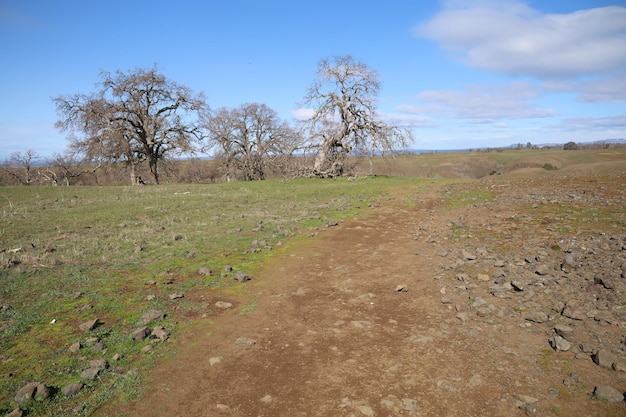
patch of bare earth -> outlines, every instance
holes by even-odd
[[[387,201],[369,217],[350,220],[320,233],[309,245],[275,257],[244,289],[243,304],[200,320],[187,331],[176,336],[176,355],[150,371],[151,388],[145,398],[117,409],[102,411],[100,415],[165,416],[519,416],[625,416],[626,403],[593,398],[595,386],[610,386],[622,393],[626,390],[626,373],[623,367],[626,317],[625,292],[626,231],[623,213],[626,206],[625,176],[588,178],[499,179],[433,188],[428,194],[406,191]],[[471,195],[477,191],[491,194],[492,199],[446,208],[446,196]],[[620,223],[603,226],[592,208],[615,209]],[[603,348],[615,359],[608,367],[595,364],[592,358]],[[557,326],[570,346],[562,350],[552,348]],[[562,265],[571,253],[573,264]]]

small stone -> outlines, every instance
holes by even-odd
[[[564,338],[567,338],[571,336],[573,332],[574,331],[572,327],[562,324],[558,324],[554,326],[554,331],[560,336]]]
[[[363,415],[367,417],[372,417],[374,416],[374,412],[371,407],[364,405],[362,405],[357,407],[358,411]]]
[[[524,403],[518,407],[528,416],[533,416],[537,414],[537,409],[535,405],[534,404]]]
[[[22,404],[27,401],[36,397],[48,398],[50,394],[49,388],[45,385],[39,382],[33,382],[27,384],[20,388],[16,394],[14,399],[18,404]]]
[[[544,323],[548,321],[549,319],[548,315],[541,311],[535,311],[537,312],[532,312],[526,315],[525,319],[532,322],[539,323]]]
[[[217,404],[216,406],[217,410],[221,412],[225,412],[230,410],[230,407],[228,405],[222,404]]]
[[[184,294],[180,293],[173,293],[169,295],[169,299],[172,300],[181,299],[179,298],[184,298]]]
[[[566,351],[570,350],[571,346],[569,342],[562,337],[556,334],[551,337],[550,336],[549,342],[552,348],[556,351]]]
[[[540,276],[546,275],[548,274],[550,270],[548,266],[544,264],[538,264],[535,270],[536,275],[542,275]]]
[[[117,353],[113,355],[111,359],[114,361],[119,361],[122,357],[122,355],[118,353]]]
[[[146,353],[147,353],[153,350],[153,345],[148,345],[144,346],[141,350],[141,352]]]
[[[69,351],[72,353],[77,353],[81,348],[81,344],[80,342],[76,342],[71,345],[70,344]]]
[[[487,274],[478,273],[477,276],[478,281],[486,282],[490,281],[490,276]]]
[[[136,329],[131,333],[133,340],[138,341],[142,340],[148,337],[150,331],[148,327],[144,326]]]
[[[213,357],[209,359],[209,362],[210,366],[213,366],[217,364],[221,363],[223,358],[221,357]]]
[[[78,393],[84,386],[85,385],[81,382],[80,382],[68,385],[63,388],[63,394],[67,397],[72,396]]]
[[[400,406],[402,410],[407,411],[414,411],[418,409],[418,404],[417,400],[413,399],[403,399],[401,400],[401,404]]]
[[[151,310],[142,314],[138,322],[137,321],[137,325],[142,326],[144,326],[156,320],[160,320],[164,318],[165,317],[165,313],[163,311],[159,310]]]
[[[260,399],[260,402],[267,404],[271,403],[273,399],[271,395],[266,395]]]
[[[251,278],[245,273],[242,271],[238,271],[235,273],[234,280],[240,282],[245,282],[250,281]]]
[[[406,292],[408,291],[408,287],[405,285],[401,284],[396,286],[395,289],[396,292]]]
[[[232,307],[233,306],[232,303],[221,301],[217,301],[215,304],[216,307],[220,309],[227,309]]]
[[[462,250],[462,256],[463,260],[470,260],[468,261],[474,260],[476,259],[476,255],[471,253],[466,250]]]
[[[210,276],[214,273],[213,272],[210,268],[206,267],[203,267],[198,270],[198,272],[199,274],[205,276]]]
[[[98,318],[91,320],[83,323],[79,325],[80,330],[85,331],[90,331],[102,324]]]
[[[183,239],[183,236],[179,234],[177,234],[173,236],[173,240],[175,241],[179,241]]]
[[[80,377],[84,379],[93,380],[94,380],[99,376],[101,369],[97,368],[89,368],[80,373]]]
[[[611,369],[616,361],[616,357],[609,351],[605,349],[600,349],[592,358],[594,363],[604,368]]]
[[[617,403],[625,401],[624,393],[610,386],[596,386],[593,393],[594,398],[612,403]]]
[[[90,368],[95,368],[103,370],[108,368],[109,364],[108,363],[105,359],[94,359],[90,361]]]
[[[163,326],[156,326],[152,331],[150,334],[150,337],[161,342],[165,341],[169,338],[169,334],[165,329]]]
[[[256,340],[245,338],[238,338],[235,342],[236,345],[245,346],[251,346],[256,344]]]

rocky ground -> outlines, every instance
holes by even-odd
[[[177,355],[159,364],[148,377],[151,383],[147,396],[134,403],[104,408],[99,415],[168,416],[509,416],[626,416],[626,177],[616,174],[603,176],[527,178],[496,178],[459,184],[405,190],[373,207],[370,216],[343,222],[319,232],[312,243],[282,253],[250,280],[241,283],[241,294],[211,294],[205,301],[213,313],[198,312],[197,323],[175,338]]]

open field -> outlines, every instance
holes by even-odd
[[[239,415],[381,415],[395,411],[409,415],[453,415],[463,409],[470,415],[507,415],[516,410],[507,396],[535,396],[544,415],[571,415],[579,406],[588,415],[623,415],[626,407],[590,399],[595,381],[626,391],[626,373],[596,367],[586,349],[607,349],[624,360],[623,279],[616,275],[609,294],[597,293],[592,310],[606,312],[581,319],[558,318],[553,303],[561,296],[586,305],[571,293],[594,285],[594,275],[618,271],[626,251],[603,251],[602,244],[626,238],[626,153],[623,149],[595,151],[511,151],[483,154],[434,154],[400,157],[390,169],[393,174],[422,173],[423,177],[394,176],[331,180],[308,179],[203,185],[164,185],[156,187],[0,187],[0,416],[18,407],[14,394],[28,382],[41,382],[51,389],[47,396],[25,401],[19,407],[30,415],[160,415],[204,415],[200,409]],[[574,327],[571,350],[556,353],[546,341],[555,322]],[[132,340],[144,312],[163,312],[149,327],[161,327],[166,336]],[[557,265],[570,250],[577,253],[592,270],[564,276]],[[503,276],[497,286],[516,279],[535,291],[534,298],[520,290],[498,298],[488,286]],[[543,256],[550,259],[549,280],[539,282],[525,260]],[[94,380],[80,375],[102,357],[108,362]],[[85,386],[73,396],[64,395],[63,388],[81,381]],[[582,378],[565,387],[557,383],[574,372]],[[547,320],[528,321],[524,312],[545,313]],[[236,282],[237,271],[251,275],[250,282]],[[583,243],[598,255],[596,261],[579,248]],[[82,330],[81,325],[98,318],[94,329]],[[392,291],[396,284],[407,284],[408,293]],[[481,405],[476,393],[494,396]],[[241,338],[256,341],[248,346],[233,343]],[[467,365],[476,357],[491,365]],[[231,308],[216,307],[217,300],[231,303]],[[476,256],[473,260],[463,259],[463,250]],[[376,160],[374,173],[387,166]],[[258,402],[270,393],[275,400]],[[566,277],[575,288],[563,287]],[[131,401],[145,395],[148,401]]]

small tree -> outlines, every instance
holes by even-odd
[[[571,141],[569,142],[567,142],[563,147],[564,150],[576,150],[579,148],[577,144],[575,142]]]
[[[264,104],[252,103],[246,103],[235,109],[222,108],[208,113],[205,119],[205,125],[208,132],[208,145],[206,150],[215,150],[215,156],[223,161],[226,179],[230,181],[233,176],[239,176],[245,181],[266,179],[267,167],[274,167],[280,158],[293,153],[296,134],[288,125],[279,118],[276,112]]]
[[[60,96],[53,99],[61,118],[56,125],[61,131],[70,131],[70,148],[80,153],[97,165],[103,162],[124,162],[130,169],[131,183],[137,183],[136,166],[147,160],[153,183],[159,184],[159,162],[168,155],[192,152],[194,148],[193,142],[202,138],[200,126],[192,119],[206,106],[202,95],[196,95],[188,88],[167,79],[159,73],[156,66],[149,70],[138,69],[132,72],[125,73],[118,71],[113,75],[107,72],[101,72],[100,90],[96,94],[86,95]]]
[[[318,65],[317,75],[305,98],[305,105],[313,108],[315,114],[307,121],[311,142],[319,149],[314,161],[313,174],[322,177],[330,177],[341,175],[343,171],[343,158],[352,152],[363,153],[371,156],[375,153],[387,154],[404,149],[411,139],[410,131],[378,120],[376,112],[376,103],[380,88],[377,74],[362,63],[354,61],[351,55],[322,60]]]
[[[33,164],[39,157],[36,151],[32,150],[28,150],[23,152],[13,152],[10,157],[1,164],[2,167],[6,173],[21,185],[31,185],[33,180]]]

